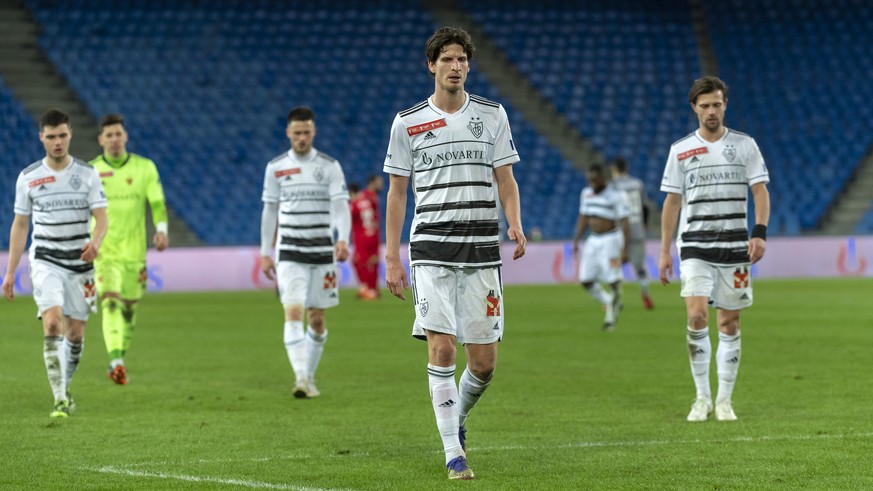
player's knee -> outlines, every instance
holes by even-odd
[[[64,332],[64,327],[63,322],[60,316],[56,315],[47,315],[43,314],[43,323],[46,336],[61,336]]]
[[[486,364],[479,363],[475,364],[468,361],[468,366],[471,373],[478,379],[484,381],[489,381],[492,377],[496,367],[494,363]]]
[[[438,345],[434,346],[431,346],[429,350],[430,354],[430,363],[440,366],[449,366],[455,363],[456,351],[454,345]]]
[[[122,303],[119,297],[111,296],[105,296],[101,303],[103,309],[113,313],[122,308]]]
[[[736,335],[739,329],[739,317],[732,317],[730,318],[719,319],[719,332],[729,335]]]
[[[692,310],[688,312],[688,325],[696,329],[702,329],[708,325],[708,312],[705,310]]]
[[[325,317],[323,311],[317,311],[309,310],[309,327],[314,331],[319,334],[323,333],[325,329]]]
[[[285,310],[286,320],[291,321],[303,321],[304,306],[300,304],[291,304],[289,305],[285,305]]]

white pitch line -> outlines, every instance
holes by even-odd
[[[160,472],[143,471],[126,469],[114,466],[104,466],[102,467],[84,467],[83,469],[95,472],[107,474],[112,474],[151,478],[177,480],[192,482],[205,482],[239,486],[257,489],[272,489],[298,491],[352,491],[350,490],[343,490],[273,483],[241,479],[227,478],[222,478],[207,476],[196,476],[181,474],[171,474]]]
[[[567,448],[595,448],[618,447],[649,446],[696,444],[758,442],[779,441],[797,441],[820,440],[829,440],[873,437],[873,432],[865,432],[867,433],[841,434],[799,435],[765,436],[742,436],[710,439],[660,440],[636,441],[594,442],[579,442],[555,445],[533,446],[517,445],[482,447],[471,447],[471,450],[480,451],[527,450],[543,450]]]
[[[539,451],[548,450],[589,448],[630,447],[660,446],[675,445],[725,443],[753,443],[775,441],[799,441],[848,439],[859,438],[863,439],[873,437],[873,431],[864,433],[840,434],[753,436],[741,436],[707,439],[688,439],[672,440],[668,439],[631,441],[599,441],[577,442],[549,445],[471,446],[470,451],[481,452],[522,450],[534,450]],[[124,468],[170,465],[210,464],[219,463],[248,462],[265,462],[287,460],[301,460],[356,457],[370,457],[370,452],[353,453],[343,455],[331,454],[323,456],[308,454],[296,454],[272,457],[255,457],[242,459],[199,459],[188,461],[156,461],[126,464]],[[442,454],[443,450],[435,449],[430,452]]]

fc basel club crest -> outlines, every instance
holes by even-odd
[[[749,287],[749,271],[748,267],[736,267],[734,274],[734,288],[736,289]]]
[[[734,145],[728,145],[724,148],[723,152],[723,156],[728,162],[733,163],[734,160],[736,156],[736,149]]]
[[[423,298],[419,302],[419,307],[422,317],[426,316],[428,312],[428,304],[427,300]]]
[[[70,179],[69,181],[69,185],[75,190],[79,189],[82,183],[81,179],[78,174],[73,174]]]
[[[477,139],[481,137],[483,133],[483,124],[480,118],[474,117],[470,121],[467,127],[471,132]]]
[[[335,272],[330,272],[324,275],[324,289],[332,289],[337,287],[337,280]]]
[[[494,290],[490,290],[485,300],[486,306],[486,316],[492,316],[500,317],[500,297],[495,295]]]
[[[322,169],[317,167],[313,173],[313,177],[317,182],[321,182],[324,178],[324,173]]]

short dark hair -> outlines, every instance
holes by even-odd
[[[124,117],[120,114],[115,113],[111,114],[108,114],[102,117],[99,123],[99,126],[101,130],[107,126],[118,124],[122,125],[124,128]]]
[[[367,183],[368,185],[373,183],[374,182],[378,179],[382,178],[382,174],[370,174],[367,179]]]
[[[604,176],[606,175],[605,169],[603,165],[598,163],[593,163],[595,164],[592,164],[588,167],[587,172],[592,174]]]
[[[348,189],[350,193],[358,193],[360,190],[360,186],[356,183],[351,183],[348,185]]]
[[[288,114],[287,119],[287,123],[289,124],[293,121],[315,121],[315,114],[310,108],[301,106],[292,109]]]
[[[722,92],[725,102],[728,98],[728,87],[726,83],[717,77],[713,76],[705,76],[695,80],[688,94],[688,99],[691,104],[696,104],[698,97],[703,94],[707,94],[716,92],[720,90]]]
[[[457,44],[461,46],[467,56],[468,61],[472,61],[475,52],[475,48],[471,36],[464,29],[453,27],[442,27],[433,33],[433,35],[426,41],[425,48],[426,61],[435,63],[439,56],[446,46],[453,44]]]
[[[625,159],[621,157],[616,157],[618,158],[613,159],[610,165],[614,166],[621,174],[627,172],[628,165]]]
[[[46,126],[56,127],[65,124],[69,124],[69,115],[58,109],[52,108],[42,114],[39,120],[39,127],[41,132]]]

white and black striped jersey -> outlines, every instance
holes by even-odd
[[[645,185],[641,180],[629,175],[623,175],[612,180],[611,184],[614,188],[623,193],[629,212],[628,217],[630,232],[629,240],[643,240],[646,236],[644,217],[644,213]]]
[[[592,217],[596,217],[616,222],[617,227],[621,218],[629,218],[629,209],[623,193],[610,184],[597,193],[589,186],[584,188],[580,195],[580,206],[579,211],[580,215]]]
[[[416,206],[410,234],[410,265],[438,265],[450,267],[490,267],[500,265],[498,213],[493,175],[494,168],[519,162],[519,157],[513,142],[507,115],[502,105],[468,93],[462,109],[452,114],[444,113],[434,105],[431,98],[397,114],[393,122],[388,150],[383,169],[386,173],[411,177]]]
[[[337,160],[313,148],[307,155],[299,156],[291,150],[272,159],[266,167],[262,199],[264,203],[279,203],[279,230],[277,242],[278,257],[279,261],[291,261],[308,264],[331,264],[335,261],[331,223],[331,200],[348,200],[348,192],[343,171]]]
[[[694,258],[717,264],[740,264],[749,262],[747,217],[748,211],[748,188],[755,184],[769,182],[768,171],[761,153],[754,139],[746,134],[726,128],[724,136],[712,144],[701,137],[698,130],[673,144],[668,157],[660,191],[682,195],[682,202],[677,243],[681,260]]]
[[[93,264],[80,260],[83,246],[90,241],[90,228],[91,210],[106,207],[107,203],[98,172],[89,164],[74,158],[71,163],[61,171],[55,171],[42,160],[35,162],[23,170],[17,179],[14,209],[14,214],[32,216],[33,230],[29,257],[31,262],[45,262],[78,273],[92,271]]]

